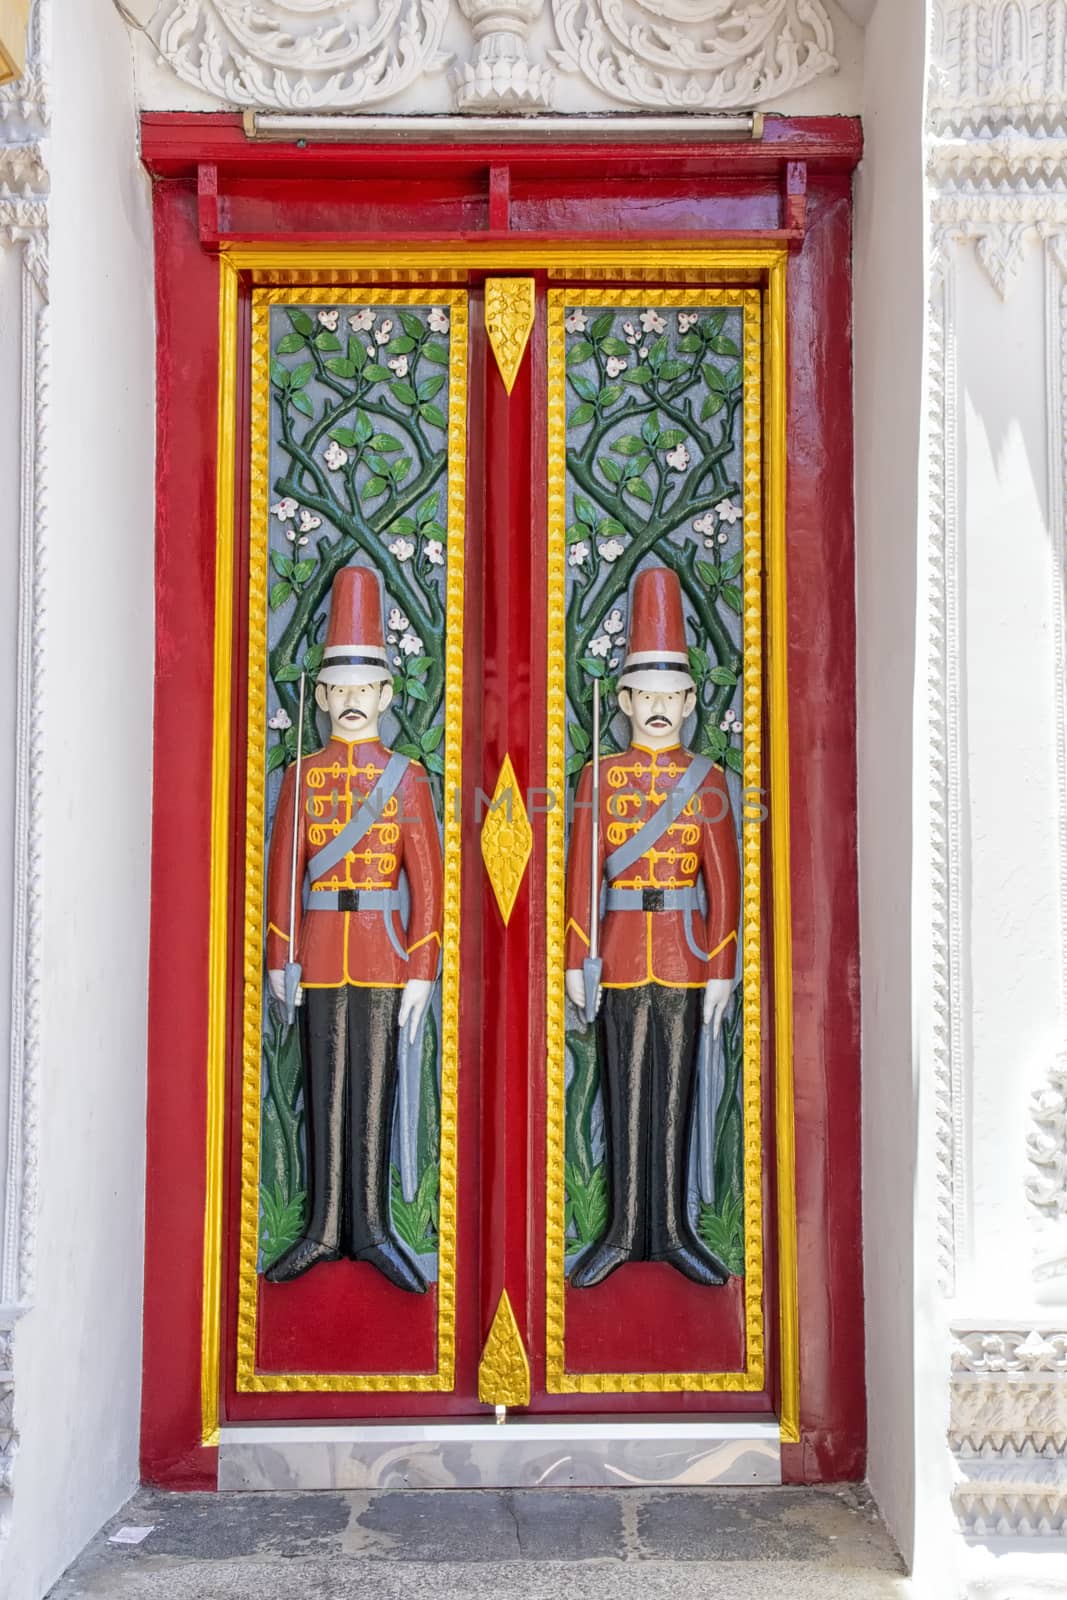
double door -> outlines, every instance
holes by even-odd
[[[221,1250],[219,1408],[223,1421],[475,1417],[496,1406],[515,1412],[776,1412],[795,1430],[797,1402],[787,879],[784,722],[782,261],[754,250],[702,272],[646,262],[480,270],[478,263],[248,283],[234,355],[234,762],[216,824],[231,837]],[[404,842],[415,822],[394,797],[339,858],[318,911],[315,885],[288,873],[298,833],[312,853],[342,836],[394,752],[431,801],[435,875]],[[352,1216],[306,1271],[275,1270],[321,1224],[323,1183],[377,1193],[374,1225],[417,1271],[404,1287],[352,1245]],[[367,742],[340,736],[320,681],[325,665],[381,650],[377,769]],[[414,902],[440,952],[429,991],[412,991],[413,1022],[372,1040],[367,995],[407,994],[407,969],[379,961],[381,941],[412,963]],[[329,1106],[309,1018],[343,990],[345,1081]],[[368,574],[380,624],[338,621],[339,580],[353,566]],[[305,1006],[289,1014],[271,996],[272,942],[303,969]],[[384,1049],[384,1121],[370,1140],[358,1083]],[[335,919],[340,966],[316,967],[305,933],[313,916]],[[588,1007],[574,977],[589,959],[603,962]],[[332,1175],[312,1123],[336,1118]]]

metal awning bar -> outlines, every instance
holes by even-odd
[[[708,143],[763,140],[764,113],[752,112],[737,114],[627,115],[623,114],[500,116],[312,115],[250,111],[243,113],[244,132],[249,139],[274,142],[405,143],[430,139],[461,144],[507,143],[526,144],[559,139],[571,144],[620,141]]]

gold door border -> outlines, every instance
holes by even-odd
[[[742,831],[743,1087],[745,1254],[745,1369],[725,1372],[569,1372],[565,1363],[565,1010],[561,988],[550,980],[564,970],[565,827],[563,810],[557,807],[547,818],[546,933],[549,982],[547,1060],[548,1096],[546,1179],[546,1388],[553,1393],[692,1392],[759,1391],[764,1385],[761,1075],[761,820],[746,816]],[[632,289],[551,289],[548,294],[548,673],[547,786],[561,794],[565,783],[566,387],[564,314],[567,305],[620,307],[640,300],[653,306],[726,307],[741,309],[743,320],[743,487],[744,517],[743,712],[744,716],[743,783],[745,792],[762,789],[762,577],[763,565],[762,398],[764,350],[761,290],[659,289],[635,296]]]
[[[774,867],[775,1119],[781,1397],[779,1407],[782,1442],[799,1440],[799,1366],[793,1078],[792,943],[790,887],[789,770],[786,579],[786,251],[780,246],[719,239],[712,242],[666,237],[641,244],[532,245],[520,239],[495,244],[296,246],[257,241],[221,244],[220,303],[211,912],[209,950],[204,1280],[201,1379],[203,1443],[216,1444],[219,1436],[220,1278],[224,1154],[222,1133],[226,1070],[227,851],[229,838],[230,682],[232,667],[232,589],[238,273],[244,270],[255,284],[329,283],[336,300],[341,286],[372,275],[380,282],[405,280],[463,281],[472,271],[545,269],[592,278],[611,272],[672,276],[735,274],[737,283],[764,283],[764,439],[769,765],[773,796],[770,823]],[[563,648],[562,620],[547,642]],[[550,1029],[555,998],[551,991],[547,999]]]
[[[460,824],[454,805],[445,804],[441,1058],[441,1129],[436,1371],[428,1373],[260,1373],[256,1367],[260,1150],[264,807],[263,753],[252,733],[264,725],[266,709],[270,362],[269,318],[271,306],[320,304],[441,305],[450,307],[447,509],[448,556],[446,590],[444,791],[447,796],[460,789],[462,774],[462,732],[467,332],[467,293],[462,289],[256,289],[252,296],[250,533],[248,638],[248,717],[244,915],[241,1186],[236,1385],[239,1392],[450,1391],[454,1384],[457,1164],[458,1036],[461,849]]]

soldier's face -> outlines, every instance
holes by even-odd
[[[378,732],[379,717],[387,708],[392,698],[392,684],[387,681],[358,684],[318,684],[315,690],[317,705],[330,716],[332,736],[350,741],[354,739],[376,737]]]
[[[619,703],[622,711],[631,719],[632,740],[650,749],[666,748],[677,743],[685,719],[695,707],[695,695],[692,690],[665,691],[623,688],[619,693]]]

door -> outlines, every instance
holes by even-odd
[[[538,1413],[781,1410],[796,1413],[790,1051],[775,1022],[789,1002],[782,764],[779,558],[782,527],[782,263],[776,253],[751,251],[704,272],[620,261],[609,273],[519,261],[505,273],[428,263],[398,286],[389,271],[233,284],[234,556],[229,785],[215,822],[238,847],[229,854],[225,1157],[219,1384],[223,1420],[475,1416],[496,1405]]]

